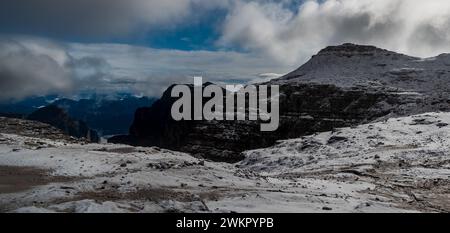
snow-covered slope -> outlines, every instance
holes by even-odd
[[[89,144],[7,134],[0,134],[0,212],[33,212],[256,212],[417,212],[450,211],[450,180],[449,133],[450,113],[431,113],[407,118],[392,119],[383,122],[351,128],[345,128],[298,139],[285,141],[271,148],[245,152],[247,159],[237,164],[216,163],[200,160],[187,154],[160,149],[155,147],[147,148],[113,145]]]
[[[305,64],[296,70],[278,79],[271,81],[273,83],[306,83],[333,84],[340,87],[353,87],[358,86],[374,88],[378,90],[384,90],[402,92],[446,92],[450,91],[450,54],[443,54],[436,57],[423,59],[400,54],[371,46],[366,46],[351,44],[344,44],[339,46],[331,46],[324,49],[314,56]]]
[[[246,159],[240,163],[240,167],[244,167],[262,175],[293,180],[309,178],[331,180],[369,183],[373,186],[364,192],[383,199],[396,202],[400,205],[433,211],[450,211],[450,113],[429,113],[410,117],[389,119],[387,121],[350,128],[337,129],[333,132],[327,132],[292,140],[283,141],[274,147],[246,152]]]

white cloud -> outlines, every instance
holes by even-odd
[[[202,76],[205,81],[210,81],[216,83],[246,83],[250,81],[267,79],[267,76],[261,77],[260,73],[277,72],[287,72],[295,67],[290,67],[279,64],[265,57],[261,57],[256,54],[232,52],[228,51],[187,51],[160,49],[156,49],[126,45],[116,44],[69,44],[69,52],[73,57],[77,59],[94,55],[98,58],[107,62],[110,67],[108,71],[107,80],[101,85],[96,85],[95,87],[110,91],[111,90],[129,91],[139,94],[143,94],[153,96],[158,96],[170,85],[174,83],[192,83],[192,77],[197,76]]]
[[[279,65],[255,54],[221,51],[187,51],[158,49],[118,44],[89,44],[57,42],[34,37],[25,37],[9,36],[0,38],[0,101],[8,99],[18,99],[34,95],[57,94],[70,95],[89,92],[112,94],[119,92],[127,92],[152,96],[158,96],[170,85],[174,83],[191,83],[194,76],[203,76],[204,80],[219,83],[245,83],[256,80],[266,80],[267,76],[262,77],[258,74],[272,72],[286,72],[293,68]]]
[[[350,42],[373,45],[400,52],[424,57],[437,55],[441,53],[450,51],[450,0],[430,0],[426,1],[408,0],[337,0],[315,1],[310,0],[300,4],[297,9],[287,8],[285,2],[267,1],[242,1],[234,7],[224,23],[223,34],[218,44],[226,46],[238,46],[254,52],[261,52],[287,64],[299,64],[324,47],[329,45]]]
[[[14,39],[0,38],[0,100],[13,99],[19,99],[31,95],[43,94],[50,93],[54,91],[63,92],[70,90],[73,84],[71,76],[71,71],[67,64],[70,58],[63,48],[54,43],[43,40]]]

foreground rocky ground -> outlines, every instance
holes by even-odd
[[[450,113],[430,113],[411,117],[391,119],[382,122],[341,129],[292,140],[283,141],[270,148],[244,152],[245,160],[235,164],[210,162],[182,153],[152,147],[146,148],[106,144],[90,144],[65,137],[55,137],[51,127],[39,124],[40,130],[35,130],[33,123],[15,119],[16,126],[0,125],[0,212],[269,212],[450,212]]]

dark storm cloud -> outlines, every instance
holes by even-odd
[[[65,65],[69,58],[65,52],[60,48],[53,44],[48,43],[44,41],[20,41],[2,38],[0,41],[0,100],[11,99],[19,99],[30,95],[50,93],[54,91],[60,92],[69,90],[72,86],[72,81],[70,71]]]
[[[0,28],[4,31],[12,33],[42,33],[52,35],[81,37],[126,36],[131,33],[144,31],[154,27],[164,28],[172,27],[191,14],[194,6],[199,10],[211,7],[222,6],[228,1],[214,0],[96,0],[2,0],[0,3]]]

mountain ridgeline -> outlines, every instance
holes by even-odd
[[[150,106],[156,99],[145,97],[137,97],[126,94],[116,97],[98,96],[94,96],[87,98],[76,100],[65,98],[58,98],[58,96],[52,96],[32,97],[17,101],[7,101],[0,104],[0,116],[16,118],[24,118],[46,106],[53,105],[65,111],[71,119],[84,122],[89,128],[96,131],[101,136],[121,134],[127,133],[132,122],[135,110],[141,107]],[[55,111],[52,112],[62,115]]]
[[[98,131],[100,135],[112,135],[123,134],[128,132],[130,126],[133,121],[134,113],[136,109],[146,106],[149,106],[156,100],[152,98],[144,97],[125,96],[125,97],[118,99],[108,99],[102,98],[82,99],[77,101],[69,99],[62,99],[56,100],[53,104],[63,109],[72,117],[85,122],[90,127]]]
[[[450,111],[450,105],[450,56],[445,54],[432,58],[425,59],[413,57],[369,46],[350,44],[326,47],[305,64],[293,72],[264,84],[280,85],[280,126],[276,132],[261,132],[258,121],[173,121],[169,110],[176,99],[170,97],[171,86],[153,106],[138,109],[128,135],[113,137],[109,142],[145,146],[156,146],[191,153],[197,156],[217,161],[235,162],[243,158],[242,151],[271,146],[278,140],[296,138],[342,127],[347,127],[395,117],[437,111]]]

